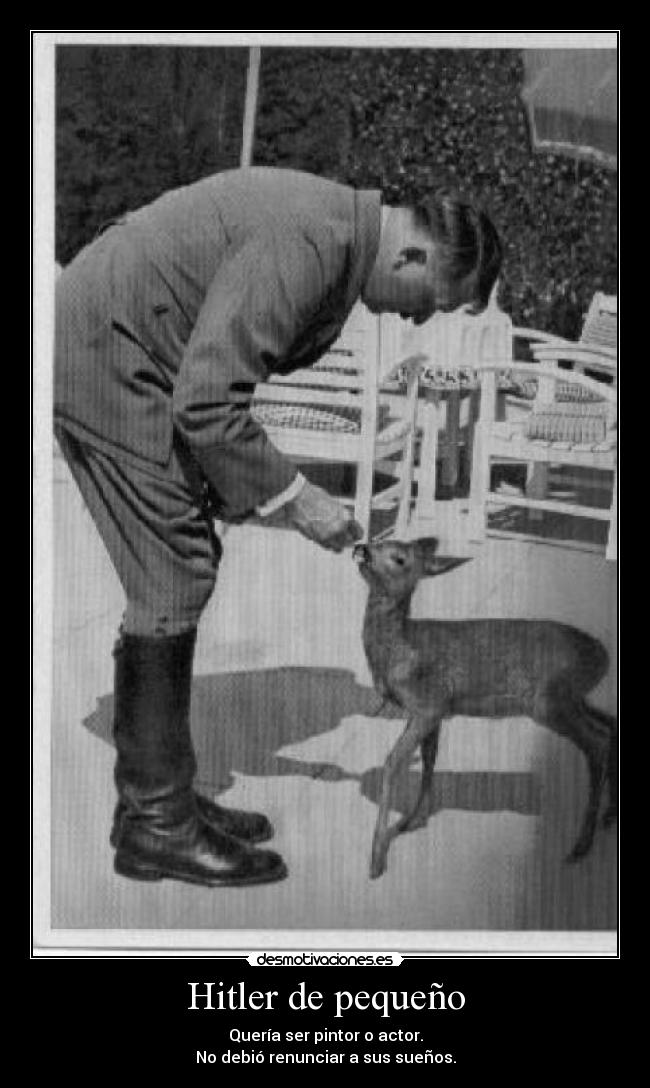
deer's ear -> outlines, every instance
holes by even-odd
[[[440,555],[434,557],[424,565],[424,575],[433,576],[443,574],[469,561],[471,557],[456,557]]]
[[[438,548],[439,542],[437,538],[431,537],[429,538],[420,538],[415,543],[422,567],[423,575],[428,576],[434,576],[442,574],[468,561],[468,557],[456,557],[438,554]]]

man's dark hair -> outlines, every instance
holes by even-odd
[[[416,225],[427,230],[442,251],[442,262],[445,276],[449,281],[451,302],[450,308],[467,303],[474,314],[481,312],[487,305],[502,263],[502,247],[497,231],[487,214],[459,195],[447,190],[439,190],[415,204],[413,210]]]

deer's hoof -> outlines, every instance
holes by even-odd
[[[371,862],[369,873],[371,879],[376,879],[382,875],[386,869],[386,858],[373,858]]]
[[[583,859],[589,851],[591,846],[591,840],[586,842],[578,841],[569,854],[565,857],[565,862],[569,864],[573,864]]]

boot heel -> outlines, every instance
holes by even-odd
[[[133,859],[123,859],[117,854],[114,860],[114,871],[118,874],[127,878],[136,880],[153,882],[162,880],[164,875],[160,870],[147,865],[146,863],[134,861]]]

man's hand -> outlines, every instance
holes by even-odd
[[[333,498],[324,490],[306,481],[299,493],[284,506],[285,514],[290,524],[303,535],[326,549],[338,552],[358,541],[363,535],[362,529],[342,504]]]

